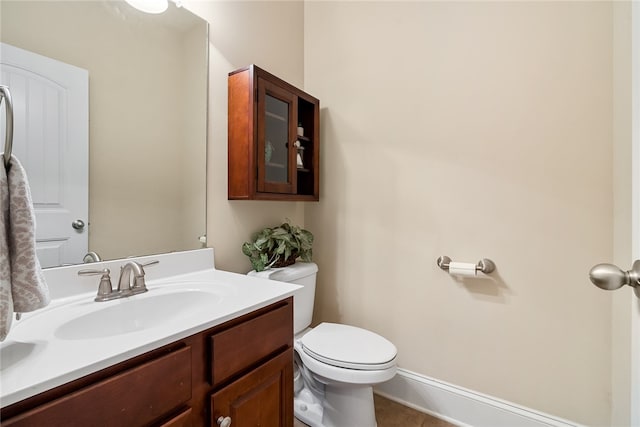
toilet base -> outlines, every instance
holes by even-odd
[[[322,400],[305,387],[294,396],[294,414],[296,418],[312,427],[377,427],[372,387],[359,385],[354,386],[345,384],[333,385],[326,384],[325,392]]]
[[[308,389],[304,388],[294,396],[294,413],[295,417],[304,423],[312,427],[323,427],[322,420],[323,409],[321,403]]]

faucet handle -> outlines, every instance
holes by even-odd
[[[105,275],[109,276],[110,272],[109,268],[105,268],[100,270],[98,269],[89,269],[81,270],[76,273],[80,276],[99,275]]]
[[[86,270],[81,270],[76,273],[80,276],[101,275],[100,283],[99,286],[95,301],[104,301],[109,299],[113,292],[110,275],[110,270],[107,268],[100,270],[94,270],[90,269]]]
[[[144,263],[136,263],[140,266],[140,270],[142,275],[134,278],[133,286],[130,288],[135,292],[146,291],[146,286],[144,278],[145,271],[143,267],[146,267],[154,265],[159,264],[159,260],[154,260]]]
[[[161,262],[158,260],[153,260],[145,263],[140,263],[138,264],[142,267],[145,267],[158,264]]]

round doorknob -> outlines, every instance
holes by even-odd
[[[85,222],[80,219],[78,219],[72,222],[72,228],[76,229],[77,230],[83,230],[85,226]]]
[[[615,265],[609,264],[597,264],[591,269],[589,275],[592,282],[601,289],[610,290],[615,290],[627,285],[634,287],[638,291],[640,283],[640,260],[635,260],[630,271],[624,271]]]
[[[629,282],[628,274],[616,266],[611,264],[596,264],[590,271],[589,276],[591,281],[600,288],[606,290],[617,290]]]
[[[230,417],[224,417],[220,416],[217,420],[217,422],[218,426],[223,427],[228,427],[230,426],[232,421]]]

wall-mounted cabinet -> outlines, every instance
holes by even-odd
[[[228,83],[228,199],[233,200],[268,200],[319,201],[319,100],[286,82],[254,65],[230,73]]]

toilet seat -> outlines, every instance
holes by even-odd
[[[335,367],[355,370],[370,371],[377,371],[389,369],[396,365],[397,349],[392,343],[379,335],[367,330],[348,325],[329,323],[322,323],[305,334],[299,341],[304,353],[318,361]]]

